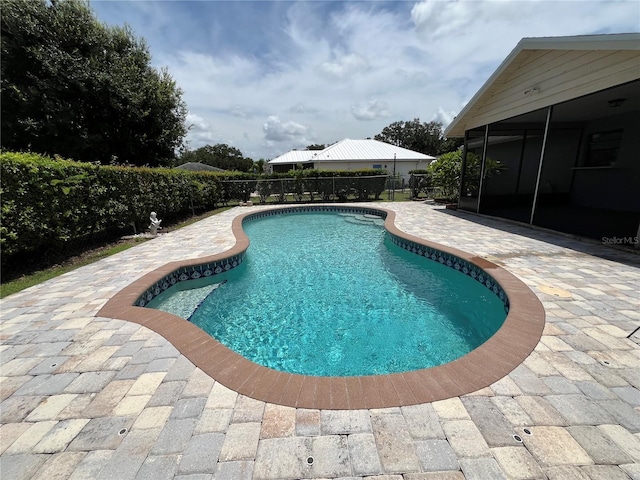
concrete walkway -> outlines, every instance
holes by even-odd
[[[596,244],[417,203],[383,203],[398,213],[396,223],[402,231],[486,257],[515,274],[533,290],[546,307],[547,321],[543,337],[533,353],[510,374],[489,387],[465,396],[418,406],[373,410],[340,411],[296,409],[257,401],[227,389],[196,368],[160,335],[133,323],[94,316],[109,298],[140,276],[168,262],[218,253],[232,247],[231,220],[248,208],[232,209],[9,297],[0,301],[0,479],[222,479],[373,478],[395,480],[458,479],[640,479],[640,337],[625,338],[640,325],[640,256]]]

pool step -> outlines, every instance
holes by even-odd
[[[357,224],[369,224],[384,225],[384,220],[378,216],[367,214],[362,215],[354,214],[342,214],[346,222]]]
[[[198,309],[202,303],[206,300],[221,286],[227,282],[227,280],[223,280],[222,282],[214,284],[205,288],[208,290],[210,288],[208,292],[205,297],[200,300],[195,307],[186,320],[190,321],[193,315]]]

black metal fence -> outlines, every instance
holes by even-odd
[[[317,201],[329,202],[334,201],[356,201],[379,200],[387,185],[388,177],[381,175],[363,176],[302,177],[225,180],[221,182],[222,186],[222,204],[235,200],[246,202],[257,195],[259,203],[305,203]]]

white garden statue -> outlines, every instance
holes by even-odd
[[[158,230],[162,228],[160,225],[162,220],[158,219],[157,220],[157,216],[156,212],[151,212],[150,217],[150,222],[149,228],[151,235],[155,236],[158,234]]]

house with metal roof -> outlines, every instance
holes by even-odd
[[[305,168],[314,168],[320,170],[329,170],[333,171],[342,170],[386,169],[391,174],[395,173],[406,180],[409,178],[409,171],[419,169],[425,169],[435,157],[372,139],[353,140],[346,138],[322,150],[291,151],[268,162],[274,172],[283,171],[283,166],[292,165],[301,165]]]
[[[606,243],[637,243],[640,231],[640,33],[537,38],[524,38],[520,42],[445,130],[446,137],[464,137],[464,156],[458,208],[598,239]],[[504,167],[498,172],[489,172],[487,159],[499,160]]]
[[[267,163],[270,173],[288,172],[288,171],[302,167],[303,168],[312,168],[313,164],[311,159],[319,150],[292,150],[270,160]]]

